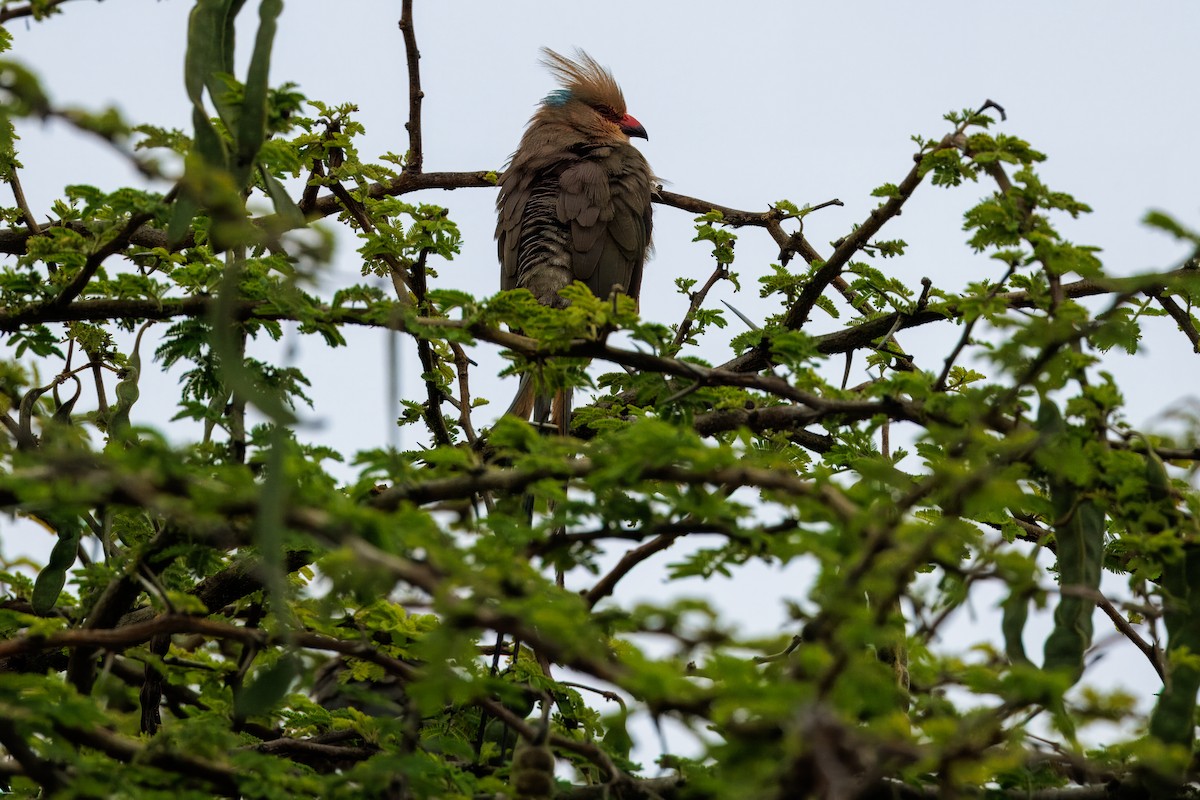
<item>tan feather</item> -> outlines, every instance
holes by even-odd
[[[548,48],[542,48],[543,62],[551,71],[563,87],[569,90],[579,99],[587,105],[604,104],[623,115],[626,111],[625,99],[619,86],[610,72],[582,50],[576,50],[577,61],[573,61]]]

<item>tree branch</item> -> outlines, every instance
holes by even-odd
[[[1194,352],[1200,353],[1200,335],[1189,313],[1180,307],[1173,298],[1168,296],[1160,289],[1148,289],[1143,293],[1155,300],[1173,318],[1192,345]]]
[[[586,592],[585,598],[589,606],[593,606],[602,599],[612,594],[618,582],[636,566],[651,556],[668,548],[683,534],[678,532],[671,532],[658,535],[653,539],[627,551],[617,564]]]
[[[154,216],[150,213],[142,212],[131,216],[116,237],[103,245],[89,255],[84,264],[68,285],[56,296],[43,305],[48,310],[66,308],[84,289],[106,258],[128,247],[131,236],[149,220]]]
[[[36,19],[43,19],[54,13],[61,13],[58,7],[70,0],[47,0],[47,2],[38,4],[36,10],[34,2],[24,6],[0,9],[0,24],[23,17],[32,16]]]
[[[423,153],[421,119],[421,109],[424,93],[421,88],[419,66],[420,53],[417,46],[412,14],[412,0],[403,0],[401,17],[399,25],[404,40],[409,81],[409,117],[405,126],[409,135],[409,150],[404,169],[406,173],[421,173],[423,168]]]
[[[42,231],[34,215],[29,207],[22,188],[19,177],[17,166],[10,166],[11,175],[9,181],[11,187],[14,195],[14,199],[22,213],[26,225],[32,235],[40,235]]]

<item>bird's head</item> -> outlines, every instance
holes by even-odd
[[[551,92],[543,101],[534,120],[567,124],[592,142],[627,141],[631,137],[648,138],[645,128],[627,112],[622,91],[609,71],[581,50],[577,52],[577,60],[572,60],[544,47],[544,62],[559,80],[562,87]]]

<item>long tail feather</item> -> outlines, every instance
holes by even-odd
[[[535,398],[533,381],[529,373],[521,376],[517,392],[506,414],[526,420],[530,419],[531,414],[534,410]]]
[[[527,374],[521,376],[517,392],[506,413],[506,414],[530,421],[539,430],[553,430],[561,435],[568,435],[570,431],[570,422],[573,409],[572,397],[573,393],[570,389],[563,389],[552,393],[540,394],[535,392],[533,378]]]
[[[564,389],[556,392],[553,397],[552,402],[551,418],[558,435],[566,436],[570,434],[570,427],[572,411],[572,390]]]

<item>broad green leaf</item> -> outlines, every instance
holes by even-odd
[[[52,611],[64,587],[68,570],[74,565],[82,533],[82,524],[78,517],[56,513],[45,515],[48,521],[52,521],[57,531],[58,539],[52,549],[47,564],[39,573],[35,581],[31,601],[35,613],[45,615]]]
[[[302,663],[298,656],[288,654],[282,657],[273,664],[257,672],[253,680],[238,693],[235,703],[235,712],[243,718],[266,714],[272,711],[287,695],[292,683],[301,672]]]
[[[1052,469],[1046,475],[1054,518],[1058,579],[1061,592],[1054,616],[1054,628],[1045,642],[1043,668],[1047,670],[1064,670],[1076,680],[1082,674],[1084,653],[1091,644],[1095,600],[1088,594],[1099,590],[1104,551],[1105,515],[1100,506]],[[1038,412],[1038,427],[1049,452],[1063,447],[1069,434],[1061,413],[1053,401],[1045,399]]]
[[[1030,597],[1024,592],[1019,592],[1014,589],[1002,603],[1002,621],[1001,626],[1005,644],[1005,650],[1010,662],[1014,664],[1029,663],[1029,659],[1026,653],[1023,642],[1023,635],[1028,616]]]
[[[1162,578],[1165,608],[1163,618],[1167,632],[1167,679],[1152,712],[1149,729],[1152,736],[1166,743],[1191,746],[1195,735],[1197,694],[1200,689],[1200,548],[1188,546],[1180,557],[1165,565]]]
[[[261,0],[259,10],[260,22],[247,75],[243,100],[236,129],[236,148],[235,179],[239,185],[244,185],[248,179],[252,168],[266,135],[269,88],[269,74],[271,51],[277,25],[277,19],[282,9],[282,0]]]

